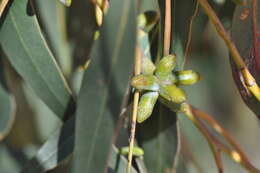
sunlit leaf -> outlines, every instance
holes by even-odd
[[[19,0],[12,3],[7,15],[3,22],[0,32],[1,44],[11,63],[17,71],[29,85],[33,88],[36,93],[52,111],[62,118],[67,108],[71,97],[70,90],[59,68],[42,35],[36,18],[28,0]]]

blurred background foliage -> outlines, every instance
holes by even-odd
[[[216,32],[214,28],[205,15],[201,7],[198,14],[193,22],[191,46],[185,68],[189,69],[193,69],[201,74],[202,80],[192,87],[185,88],[190,101],[193,105],[210,114],[226,129],[231,133],[247,154],[253,164],[259,167],[260,159],[260,141],[259,134],[260,128],[258,120],[242,101],[232,78],[229,60],[229,54],[225,45]],[[1,136],[0,134],[0,172],[7,173],[20,172],[25,165],[37,152],[44,143],[51,137],[62,124],[62,122],[38,96],[28,83],[24,82],[21,77],[12,66],[7,58],[5,53],[2,48],[3,41],[1,43],[0,66],[0,120]],[[40,28],[65,77],[72,88],[73,95],[77,96],[80,89],[83,73],[82,67],[86,62],[90,55],[90,51],[93,46],[94,33],[97,28],[93,4],[89,1],[85,0],[74,0],[69,8],[64,7],[60,2],[53,0],[31,0],[35,7],[36,16],[41,28]],[[186,117],[180,115],[181,143],[181,152],[177,172],[179,173],[208,172],[213,173],[217,172],[213,156],[206,141],[202,135]],[[195,1],[191,0],[174,0],[174,40],[180,39],[180,43],[176,47],[183,51],[186,43],[190,18],[193,15],[195,7]],[[230,0],[211,0],[210,3],[220,18],[226,29],[230,31],[235,4]],[[226,173],[244,173],[246,171],[223,154],[223,160]],[[69,172],[71,163],[67,157],[57,168],[47,171],[51,173]],[[127,137],[121,134],[119,134],[119,145],[126,145]],[[1,139],[6,132],[2,130],[2,127],[8,125],[4,129],[10,131],[4,140]],[[7,9],[1,19],[1,27],[8,11]],[[135,164],[139,165],[140,170],[142,162],[137,160]],[[11,115],[2,119],[2,114]],[[109,95],[116,94],[112,89]],[[96,144],[102,148],[102,143]],[[6,107],[10,107],[10,109],[5,110]]]

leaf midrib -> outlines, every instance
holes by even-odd
[[[61,106],[65,109],[66,106],[62,104],[61,100],[59,100],[59,98],[56,94],[51,88],[49,85],[48,81],[43,77],[42,77],[41,73],[38,69],[37,66],[38,68],[37,64],[35,64],[29,51],[27,46],[26,46],[25,42],[22,37],[22,34],[21,34],[18,26],[17,25],[15,17],[12,11],[10,9],[10,16],[13,22],[12,22],[16,32],[20,41],[22,46],[23,46],[24,49],[26,54],[30,57],[29,60],[33,66],[36,70],[36,71],[44,82],[45,82],[47,87],[48,87],[48,89],[51,93],[56,99]]]

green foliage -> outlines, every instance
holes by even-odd
[[[41,33],[34,11],[31,7],[28,0],[23,0],[19,1],[16,1],[12,3],[5,20],[3,22],[0,34],[2,47],[13,66],[23,78],[34,90],[37,94],[52,110],[58,116],[62,118],[67,108],[71,96],[71,92],[65,79]]]
[[[256,159],[251,163],[257,163],[260,141],[256,132],[260,130],[256,121],[247,116],[251,112],[246,112],[234,91],[229,67],[226,59],[222,58],[228,56],[228,52],[203,13],[199,10],[195,20],[191,22],[191,17],[196,9],[196,0],[171,0],[171,18],[172,24],[170,30],[170,49],[168,53],[163,52],[165,45],[165,30],[166,0],[99,0],[95,1],[81,0],[9,0],[7,6],[0,0],[1,13],[0,32],[0,172],[39,173],[43,172],[58,173],[103,173],[125,173],[128,165],[129,140],[135,124],[131,119],[132,112],[137,112],[137,125],[135,133],[132,164],[129,173],[161,173],[218,172],[208,146],[198,130],[194,128],[196,117],[191,117],[192,122],[186,120],[181,113],[183,104],[189,103],[218,115],[217,119],[245,146],[246,150],[256,154],[249,158]],[[223,0],[222,3],[215,1],[211,3],[223,23],[230,24],[234,13],[231,36],[250,71],[259,83],[258,62],[251,63],[258,54],[256,33],[253,29],[253,23],[250,6],[253,1],[232,0],[238,4]],[[229,173],[245,171],[224,157],[223,162]],[[257,115],[260,103],[255,100],[244,100]],[[135,91],[139,92],[140,97],[137,109],[133,110],[132,105]],[[190,49],[186,50],[189,37],[188,30],[192,31]],[[216,125],[206,124],[221,136]],[[231,61],[233,73],[238,73],[235,64]],[[140,67],[140,74],[135,76],[131,73]],[[140,64],[136,61],[140,52]],[[239,88],[242,96],[246,93]],[[240,6],[245,2],[250,3],[245,6]],[[213,136],[217,136],[212,132],[208,131]]]

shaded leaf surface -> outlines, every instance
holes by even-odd
[[[1,80],[0,83],[0,119],[0,142],[6,136],[10,129],[14,119],[14,115],[15,103],[13,97],[11,97],[11,96],[1,83]]]
[[[66,37],[66,20],[65,9],[66,7],[56,0],[36,0],[37,6],[37,11],[39,15],[44,31],[46,31],[46,39],[47,37],[50,44],[49,48],[50,47],[58,61],[64,74],[67,75],[70,73],[71,69],[71,62],[68,41]]]
[[[145,153],[144,158],[145,163],[149,173],[153,173],[164,172],[168,169],[171,169],[173,166],[175,156],[177,149],[178,142],[177,131],[176,118],[176,114],[161,104],[157,104],[151,117],[143,123],[138,126],[137,135],[138,141],[143,148]]]
[[[94,33],[98,28],[97,23],[96,25],[95,9],[94,2],[86,0],[88,1],[73,1],[72,5],[68,9],[68,36],[70,40],[74,45],[72,49],[72,56],[74,60],[73,62],[73,66],[76,67],[85,65],[86,61],[89,59],[89,55],[93,46],[93,43]]]
[[[12,3],[7,15],[2,24],[0,32],[1,44],[11,63],[27,83],[33,88],[36,93],[52,111],[62,118],[70,100],[70,90],[59,68],[42,35],[36,18],[28,0],[19,0]]]
[[[128,84],[129,77],[131,73],[133,61],[135,53],[136,27],[135,1],[129,0],[116,0],[111,1],[110,8],[104,22],[100,32],[101,34],[100,38],[95,43],[90,56],[91,58],[91,63],[84,75],[81,89],[79,94],[76,125],[75,156],[73,171],[73,173],[77,173],[83,170],[87,172],[104,172],[111,147],[113,133],[120,111],[123,96]]]
[[[75,116],[70,119],[51,136],[40,149],[36,155],[31,159],[23,169],[20,173],[40,173],[45,172],[52,169],[56,167],[71,157],[74,149],[75,135]],[[126,159],[122,156],[118,154],[118,150],[113,145],[112,149],[111,158],[109,161],[109,169],[118,173],[124,172],[122,171],[126,169],[127,162]],[[132,173],[136,173],[137,172],[133,169],[132,168]]]
[[[237,48],[250,72],[254,76],[259,86],[260,82],[260,57],[259,50],[260,52],[259,42],[260,34],[259,36],[260,27],[259,29],[260,23],[260,2],[256,1],[257,4],[256,9],[256,16],[253,15],[253,1],[249,0],[246,6],[237,5],[234,15],[233,19],[231,32],[231,36]],[[260,118],[260,103],[244,86],[242,80],[241,75],[239,71],[236,67],[232,59],[230,59],[231,63],[233,77],[241,95],[244,101],[251,110]],[[256,19],[256,27],[254,30],[253,21],[254,16]]]
[[[7,87],[5,81],[4,70],[2,60],[3,56],[1,52],[0,54],[0,66],[2,66],[2,68],[0,68],[0,141],[3,140],[9,131],[13,123],[15,112],[15,101],[13,98],[10,94],[6,87]]]

